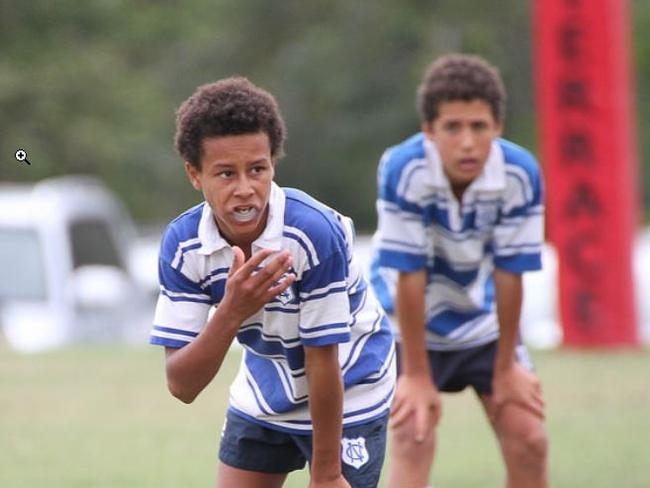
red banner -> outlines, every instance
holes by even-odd
[[[637,220],[637,176],[638,166],[630,55],[631,26],[627,0],[536,0],[534,9],[536,86],[538,107],[541,118],[540,130],[542,157],[547,186],[547,224],[550,238],[557,248],[559,260],[559,304],[565,344],[571,346],[626,346],[639,344],[636,320],[631,262],[632,246]]]

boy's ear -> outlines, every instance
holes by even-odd
[[[184,167],[190,181],[190,182],[195,189],[199,191],[202,190],[201,182],[199,177],[200,169],[198,169],[189,162],[185,161],[184,163]]]
[[[432,139],[434,134],[433,133],[433,123],[430,121],[425,121],[421,122],[421,130],[425,135],[427,138]]]
[[[503,133],[504,127],[504,126],[503,122],[496,122],[496,137],[501,137]]]

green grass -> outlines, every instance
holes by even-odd
[[[227,387],[239,365],[236,352],[229,357],[221,374],[192,405],[183,405],[166,392],[161,349],[77,348],[24,357],[1,346],[0,357],[0,486],[11,488],[43,486],[53,487],[213,487],[217,449],[228,393]],[[647,465],[650,455],[650,352],[590,353],[558,351],[533,354],[543,381],[548,409],[548,428],[551,441],[551,482],[555,487],[650,487]],[[500,487],[504,471],[491,432],[471,392],[444,397],[443,417],[440,429],[440,447],[432,479],[438,487]],[[305,487],[307,482],[306,472],[292,473],[286,487]]]

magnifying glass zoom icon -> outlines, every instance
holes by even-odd
[[[21,149],[18,149],[15,153],[15,157],[18,162],[24,162],[29,165],[31,165],[31,164],[27,158],[27,154],[25,150]]]

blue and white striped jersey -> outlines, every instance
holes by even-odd
[[[540,269],[544,211],[541,176],[535,159],[528,151],[502,138],[494,141],[483,172],[466,190],[461,202],[454,196],[434,143],[419,133],[386,151],[380,163],[378,174],[378,228],[373,239],[373,261],[371,267],[371,282],[383,306],[390,315],[394,313],[393,301],[398,272],[427,271],[427,284],[425,302],[426,338],[428,350],[452,350],[478,346],[498,338],[498,325],[495,312],[495,294],[492,272],[495,267],[517,273]]]
[[[270,199],[268,223],[262,234],[253,244],[253,252],[262,249],[289,250],[293,258],[292,269],[297,278],[293,285],[241,324],[237,338],[244,348],[240,370],[230,389],[230,408],[233,413],[275,429],[296,433],[311,433],[311,422],[307,403],[308,389],[304,366],[304,347],[337,344],[344,385],[344,425],[364,424],[386,413],[393,395],[395,379],[394,342],[388,321],[352,252],[354,233],[352,221],[296,189],[282,189],[273,183]],[[233,259],[232,248],[220,235],[209,206],[203,203],[185,212],[169,225],[162,239],[159,263],[160,291],[150,343],[176,348],[182,347],[195,339],[206,323],[210,307],[219,304],[223,297],[227,275]]]

